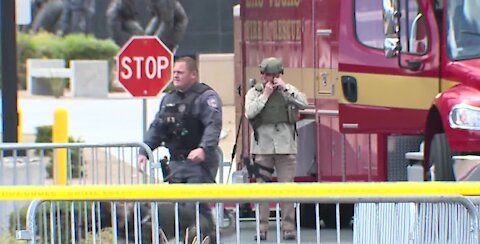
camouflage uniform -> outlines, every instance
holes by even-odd
[[[257,127],[252,124],[254,131],[251,143],[251,152],[254,158],[254,162],[261,176],[256,178],[257,182],[271,182],[273,171],[277,171],[278,182],[294,182],[297,148],[295,122],[290,123],[286,122],[271,123],[263,122]],[[288,114],[286,105],[293,105],[300,109],[306,108],[308,103],[305,95],[292,85],[286,84],[283,90],[274,90],[270,96],[266,96],[263,92],[265,84],[258,84],[247,91],[245,98],[245,115],[251,122],[260,116],[269,114],[275,116],[280,113]],[[290,203],[281,203],[282,228],[284,232],[284,239],[286,232],[290,234],[295,230],[295,218],[294,205]],[[275,58],[267,58],[262,61],[261,68],[261,73],[265,73],[278,75],[283,73],[283,67],[280,61]],[[260,229],[263,241],[266,237],[266,233],[268,229],[269,207],[269,203],[262,203],[260,206]],[[278,97],[283,97],[284,106],[272,106],[267,104],[274,96]],[[274,113],[269,113],[264,109],[272,109],[276,109]],[[266,122],[270,118],[261,118]]]

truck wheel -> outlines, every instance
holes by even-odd
[[[430,165],[434,166],[434,179],[437,181],[455,181],[453,170],[453,165],[452,154],[446,139],[445,133],[441,133],[439,134],[435,134],[432,141],[430,148],[430,154],[429,161]]]

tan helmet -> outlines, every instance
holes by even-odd
[[[274,74],[283,74],[283,66],[281,61],[277,58],[273,57],[269,57],[262,60],[262,61],[260,64],[260,71],[261,73]]]

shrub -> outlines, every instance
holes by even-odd
[[[70,164],[67,165],[67,172],[71,172],[70,178],[78,178],[84,176],[84,161],[82,152],[79,148],[75,148],[70,150],[68,155]],[[36,137],[35,142],[40,143],[48,143],[52,142],[52,125],[46,125],[44,126],[40,126],[36,127]],[[45,150],[43,156],[51,157],[46,166],[47,178],[53,178],[53,159],[52,161],[53,154],[51,149],[47,149],[49,150]],[[70,136],[68,139],[68,143],[85,142],[79,138],[76,139]],[[37,155],[40,154],[37,150]]]
[[[119,48],[113,41],[109,40],[100,40],[90,35],[80,34],[72,34],[66,36],[63,40],[65,47],[64,54],[66,60],[85,59],[105,59],[113,62],[115,56],[118,52]]]
[[[17,37],[17,43],[18,63],[17,67],[18,79],[18,83],[20,88],[26,88],[26,60],[31,57],[38,57],[39,55],[29,35],[20,32],[18,36]]]
[[[26,61],[28,58],[41,59],[64,59],[67,63],[71,60],[78,59],[101,59],[109,61],[110,71],[114,66],[114,58],[120,49],[112,40],[100,40],[90,35],[80,34],[73,34],[62,37],[57,36],[47,32],[40,32],[36,34],[17,32],[17,39],[18,81],[20,87],[25,88],[26,86]]]
[[[85,60],[98,59],[107,60],[110,72],[110,77],[113,77],[113,73],[115,65],[115,55],[119,52],[120,48],[111,40],[103,40],[97,39],[91,35],[79,34],[71,34],[66,36],[63,40],[66,46],[65,52],[64,52],[66,60]],[[109,90],[112,90],[112,82],[109,82]]]
[[[34,54],[37,56],[31,57],[26,57],[29,58],[52,59],[65,59],[65,52],[66,46],[61,37],[45,32],[41,32],[34,35],[29,35],[30,40],[31,44],[35,50]]]
[[[36,133],[35,142],[38,143],[47,143],[52,142],[52,126],[50,125],[43,125],[45,126],[40,126],[36,127]],[[43,155],[41,155],[40,151],[38,149],[36,152],[37,155],[45,156],[48,157],[52,157],[52,151],[51,149],[47,149],[43,151]]]

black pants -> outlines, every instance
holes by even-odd
[[[169,164],[171,175],[168,183],[176,184],[181,183],[193,184],[198,183],[214,183],[214,180],[210,172],[207,168],[203,163],[195,163],[190,160],[183,160],[181,161],[171,161]],[[211,209],[208,203],[199,203],[199,210],[202,215],[213,224],[213,218]],[[195,208],[195,203],[183,203],[190,207]]]

